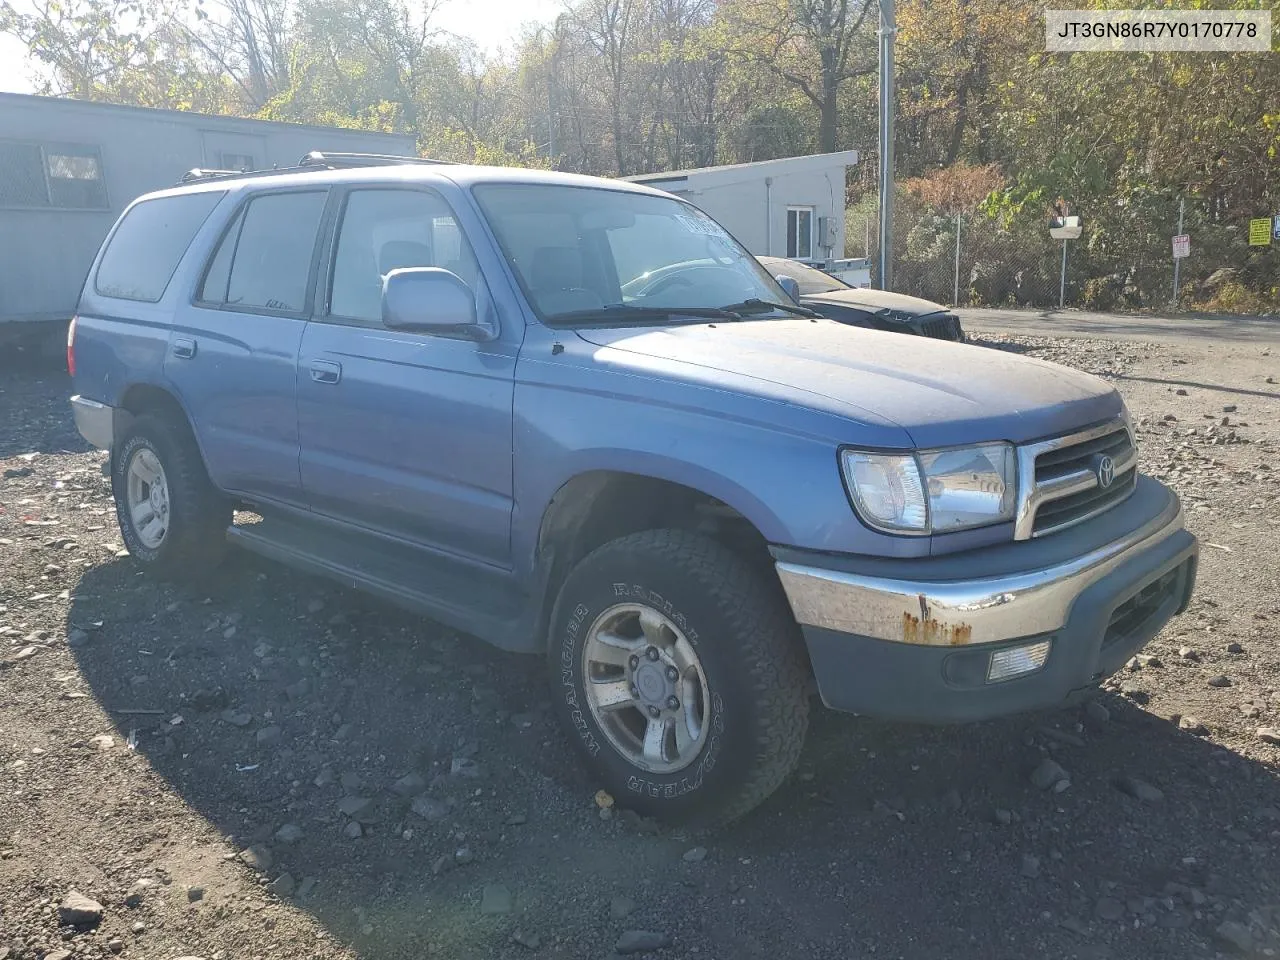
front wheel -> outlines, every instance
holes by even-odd
[[[663,819],[707,824],[728,822],[757,806],[779,786],[797,764],[807,728],[808,702],[800,636],[778,586],[714,540],[680,530],[652,530],[615,540],[584,558],[566,579],[553,614],[549,647],[555,707],[591,768],[620,804]]]

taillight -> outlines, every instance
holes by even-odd
[[[76,369],[75,362],[74,343],[77,321],[77,317],[73,316],[68,327],[66,356],[68,372],[71,376],[75,375]]]

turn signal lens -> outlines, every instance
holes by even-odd
[[[919,469],[914,454],[896,455],[866,453],[850,449],[842,452],[841,463],[847,486],[859,515],[872,527],[890,532],[924,534],[928,532],[927,500]]]
[[[1034,643],[1008,648],[992,653],[987,676],[987,683],[994,683],[1037,671],[1042,668],[1047,660],[1051,644],[1050,639]]]

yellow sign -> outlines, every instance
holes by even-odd
[[[1271,245],[1271,218],[1258,218],[1249,220],[1249,245]]]

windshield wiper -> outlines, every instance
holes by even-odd
[[[720,309],[740,315],[767,312],[773,310],[780,310],[794,315],[811,318],[819,318],[820,314],[808,308],[799,305],[770,301],[758,298],[751,298],[740,302],[723,306]]]
[[[741,320],[743,315],[726,308],[704,307],[644,307],[620,303],[614,303],[595,308],[576,310],[547,316],[547,321],[552,324],[571,323],[578,321],[653,320],[686,317],[701,319]]]

